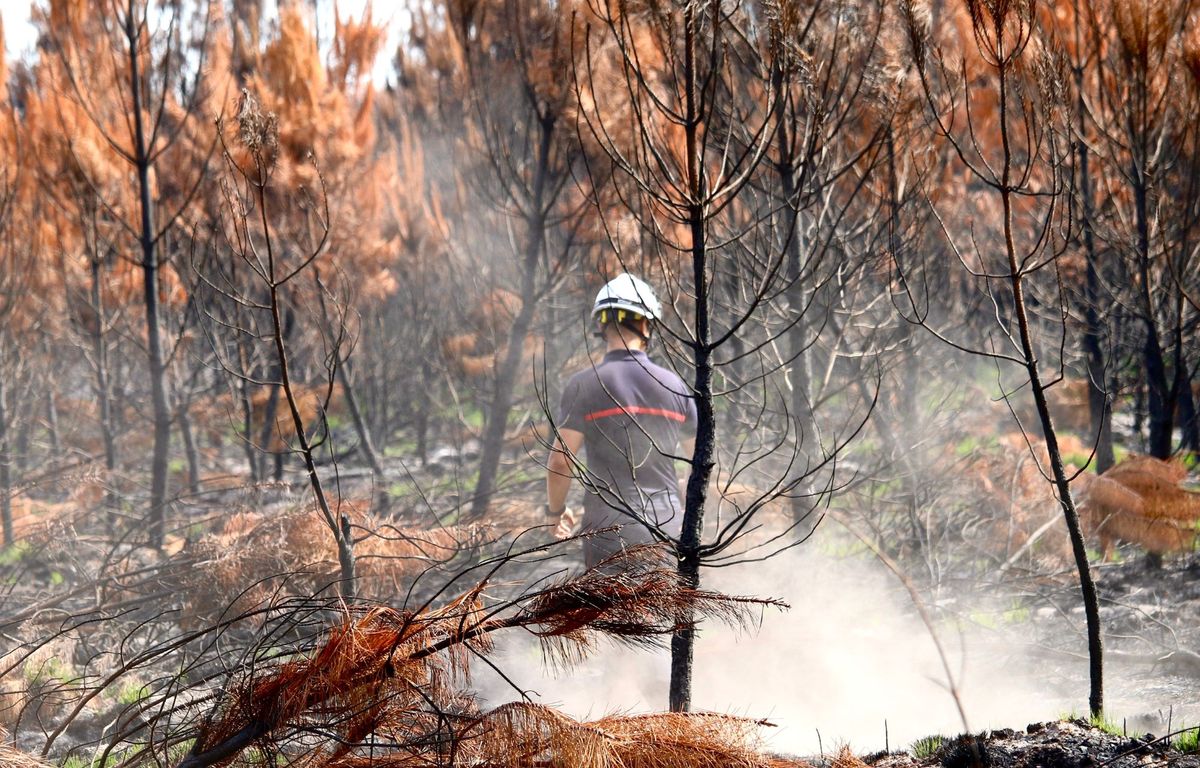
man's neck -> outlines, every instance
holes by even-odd
[[[645,352],[646,343],[643,339],[635,334],[622,329],[618,334],[610,334],[606,335],[607,348],[605,352],[631,351],[636,352]]]

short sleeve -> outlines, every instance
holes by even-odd
[[[585,420],[584,405],[581,395],[581,384],[578,376],[574,376],[568,381],[563,390],[560,402],[559,417],[557,427],[561,429],[568,429],[580,432],[584,431]]]

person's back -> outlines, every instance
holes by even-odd
[[[598,298],[592,315],[599,318],[608,349],[603,361],[572,376],[564,387],[558,421],[559,441],[549,458],[548,509],[552,514],[560,512],[575,468],[567,457],[583,449],[585,469],[578,474],[586,489],[582,530],[589,531],[621,525],[621,531],[590,537],[584,541],[585,561],[589,567],[626,546],[655,540],[650,525],[666,535],[678,535],[683,518],[674,459],[690,452],[680,447],[694,435],[696,417],[694,403],[684,382],[675,373],[652,362],[644,350],[650,334],[650,319],[657,319],[657,302],[645,284],[625,275],[609,283]],[[606,307],[622,307],[611,314]]]
[[[651,361],[643,350],[619,350],[608,352],[601,364],[574,375],[563,390],[561,426],[583,432],[587,469],[585,479],[590,491],[585,498],[584,531],[633,522],[628,517],[663,527],[668,534],[678,534],[680,525],[678,486],[674,457],[678,455],[682,431],[694,422],[694,406],[680,377]],[[648,532],[630,532],[626,539],[649,540]]]

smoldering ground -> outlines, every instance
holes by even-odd
[[[777,726],[763,732],[770,749],[799,754],[820,754],[844,743],[861,753],[885,748],[902,749],[926,735],[1009,727],[1086,712],[1086,650],[1083,635],[1071,626],[1069,609],[1063,614],[1011,609],[1011,603],[981,595],[939,595],[929,609],[941,617],[935,625],[967,722],[964,726],[936,646],[899,580],[869,555],[842,556],[833,548],[844,539],[828,520],[809,543],[768,561],[705,572],[706,585],[734,594],[780,597],[792,606],[789,611],[765,610],[757,627],[744,632],[706,623],[696,649],[694,708],[767,719]],[[667,704],[668,651],[642,652],[605,645],[582,664],[557,672],[547,667],[535,637],[505,637],[495,659],[499,668],[535,701],[558,706],[575,717],[596,717],[613,712],[662,711]],[[1122,668],[1109,664],[1110,716],[1118,725],[1134,717],[1179,707],[1169,691],[1141,695],[1137,685],[1121,684]],[[518,694],[492,671],[477,667],[474,683],[492,705],[518,698]],[[1070,634],[1061,645],[1068,650],[1048,656],[1030,653],[1045,632]]]

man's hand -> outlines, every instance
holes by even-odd
[[[571,537],[576,532],[581,516],[579,510],[565,507],[562,512],[558,515],[557,523],[554,533],[555,539],[562,540]],[[546,510],[549,516],[553,519],[554,515],[547,504]]]

